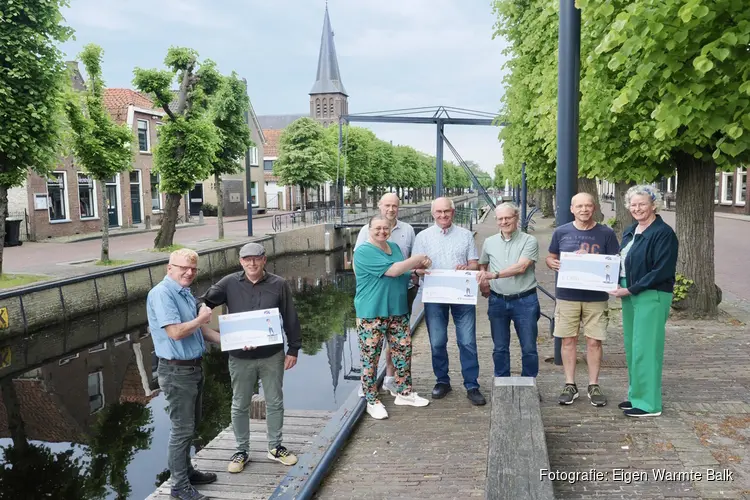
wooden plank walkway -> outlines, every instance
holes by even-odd
[[[204,448],[193,457],[193,465],[200,470],[217,473],[218,478],[216,482],[209,485],[195,487],[211,499],[222,500],[238,499],[249,500],[267,499],[271,495],[288,471],[288,467],[267,458],[266,420],[250,419],[250,462],[240,474],[230,474],[227,470],[229,459],[236,450],[234,437],[231,426],[224,430]],[[306,452],[313,440],[328,421],[333,412],[326,411],[286,410],[283,432],[284,445],[292,452],[299,456]],[[147,500],[169,500],[169,483],[162,484]]]

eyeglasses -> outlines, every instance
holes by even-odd
[[[453,211],[453,209],[450,209],[446,210],[435,210],[433,213],[437,215],[448,215],[452,213]]]
[[[247,256],[241,257],[242,261],[247,262],[252,262],[261,261],[265,258],[265,254],[260,256]]]
[[[197,273],[198,269],[198,267],[186,266],[179,265],[170,263],[169,265],[172,266],[179,268],[184,272],[186,273],[190,272],[194,272]]]
[[[497,220],[502,222],[507,221],[511,221],[515,219],[517,217],[515,216],[510,216],[508,217],[496,217]]]

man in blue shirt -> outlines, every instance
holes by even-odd
[[[159,384],[167,401],[171,427],[168,451],[168,465],[172,480],[171,497],[181,500],[204,500],[209,498],[195,490],[193,485],[213,483],[217,474],[201,472],[193,468],[190,459],[190,447],[201,416],[203,377],[201,362],[206,340],[219,344],[220,340],[218,332],[207,327],[212,315],[212,309],[204,305],[198,310],[196,301],[189,288],[197,275],[198,254],[191,249],[181,249],[171,253],[165,278],[149,292],[147,300],[147,316],[156,354],[159,359],[157,371]]]
[[[593,406],[605,406],[608,401],[598,385],[598,379],[602,353],[602,341],[605,340],[608,323],[608,293],[604,292],[572,289],[556,287],[555,335],[562,339],[561,353],[565,376],[565,386],[558,400],[560,404],[568,405],[578,398],[578,391],[575,380],[577,340],[581,323],[587,344],[587,362],[589,377],[587,394]],[[546,262],[549,268],[559,272],[561,252],[602,254],[607,255],[617,255],[619,248],[617,237],[613,230],[607,226],[597,223],[593,218],[596,206],[593,196],[587,193],[579,193],[572,198],[570,209],[574,216],[574,221],[558,227],[553,233]]]

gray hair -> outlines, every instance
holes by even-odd
[[[452,198],[445,198],[449,200],[451,209],[455,210],[455,204]],[[434,211],[434,206],[436,200],[437,202],[437,199],[436,199],[431,202],[431,211]]]
[[[645,196],[650,200],[655,212],[659,210],[662,200],[662,196],[659,190],[655,186],[643,184],[634,186],[628,189],[624,199],[626,207],[629,207],[631,200],[634,196]]]
[[[501,209],[511,209],[516,217],[517,216],[518,216],[520,211],[518,206],[514,203],[510,202],[503,202],[495,208],[495,212],[497,215],[497,212]]]
[[[378,213],[378,214],[373,215],[370,219],[368,223],[368,227],[372,227],[372,223],[376,221],[383,221],[388,222],[389,226],[390,225],[390,221],[384,216]]]

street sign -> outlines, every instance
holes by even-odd
[[[1,308],[0,309],[0,329],[7,329],[9,326],[9,320],[7,307],[3,307]]]
[[[12,354],[11,347],[7,346],[0,349],[0,370],[11,366]]]

